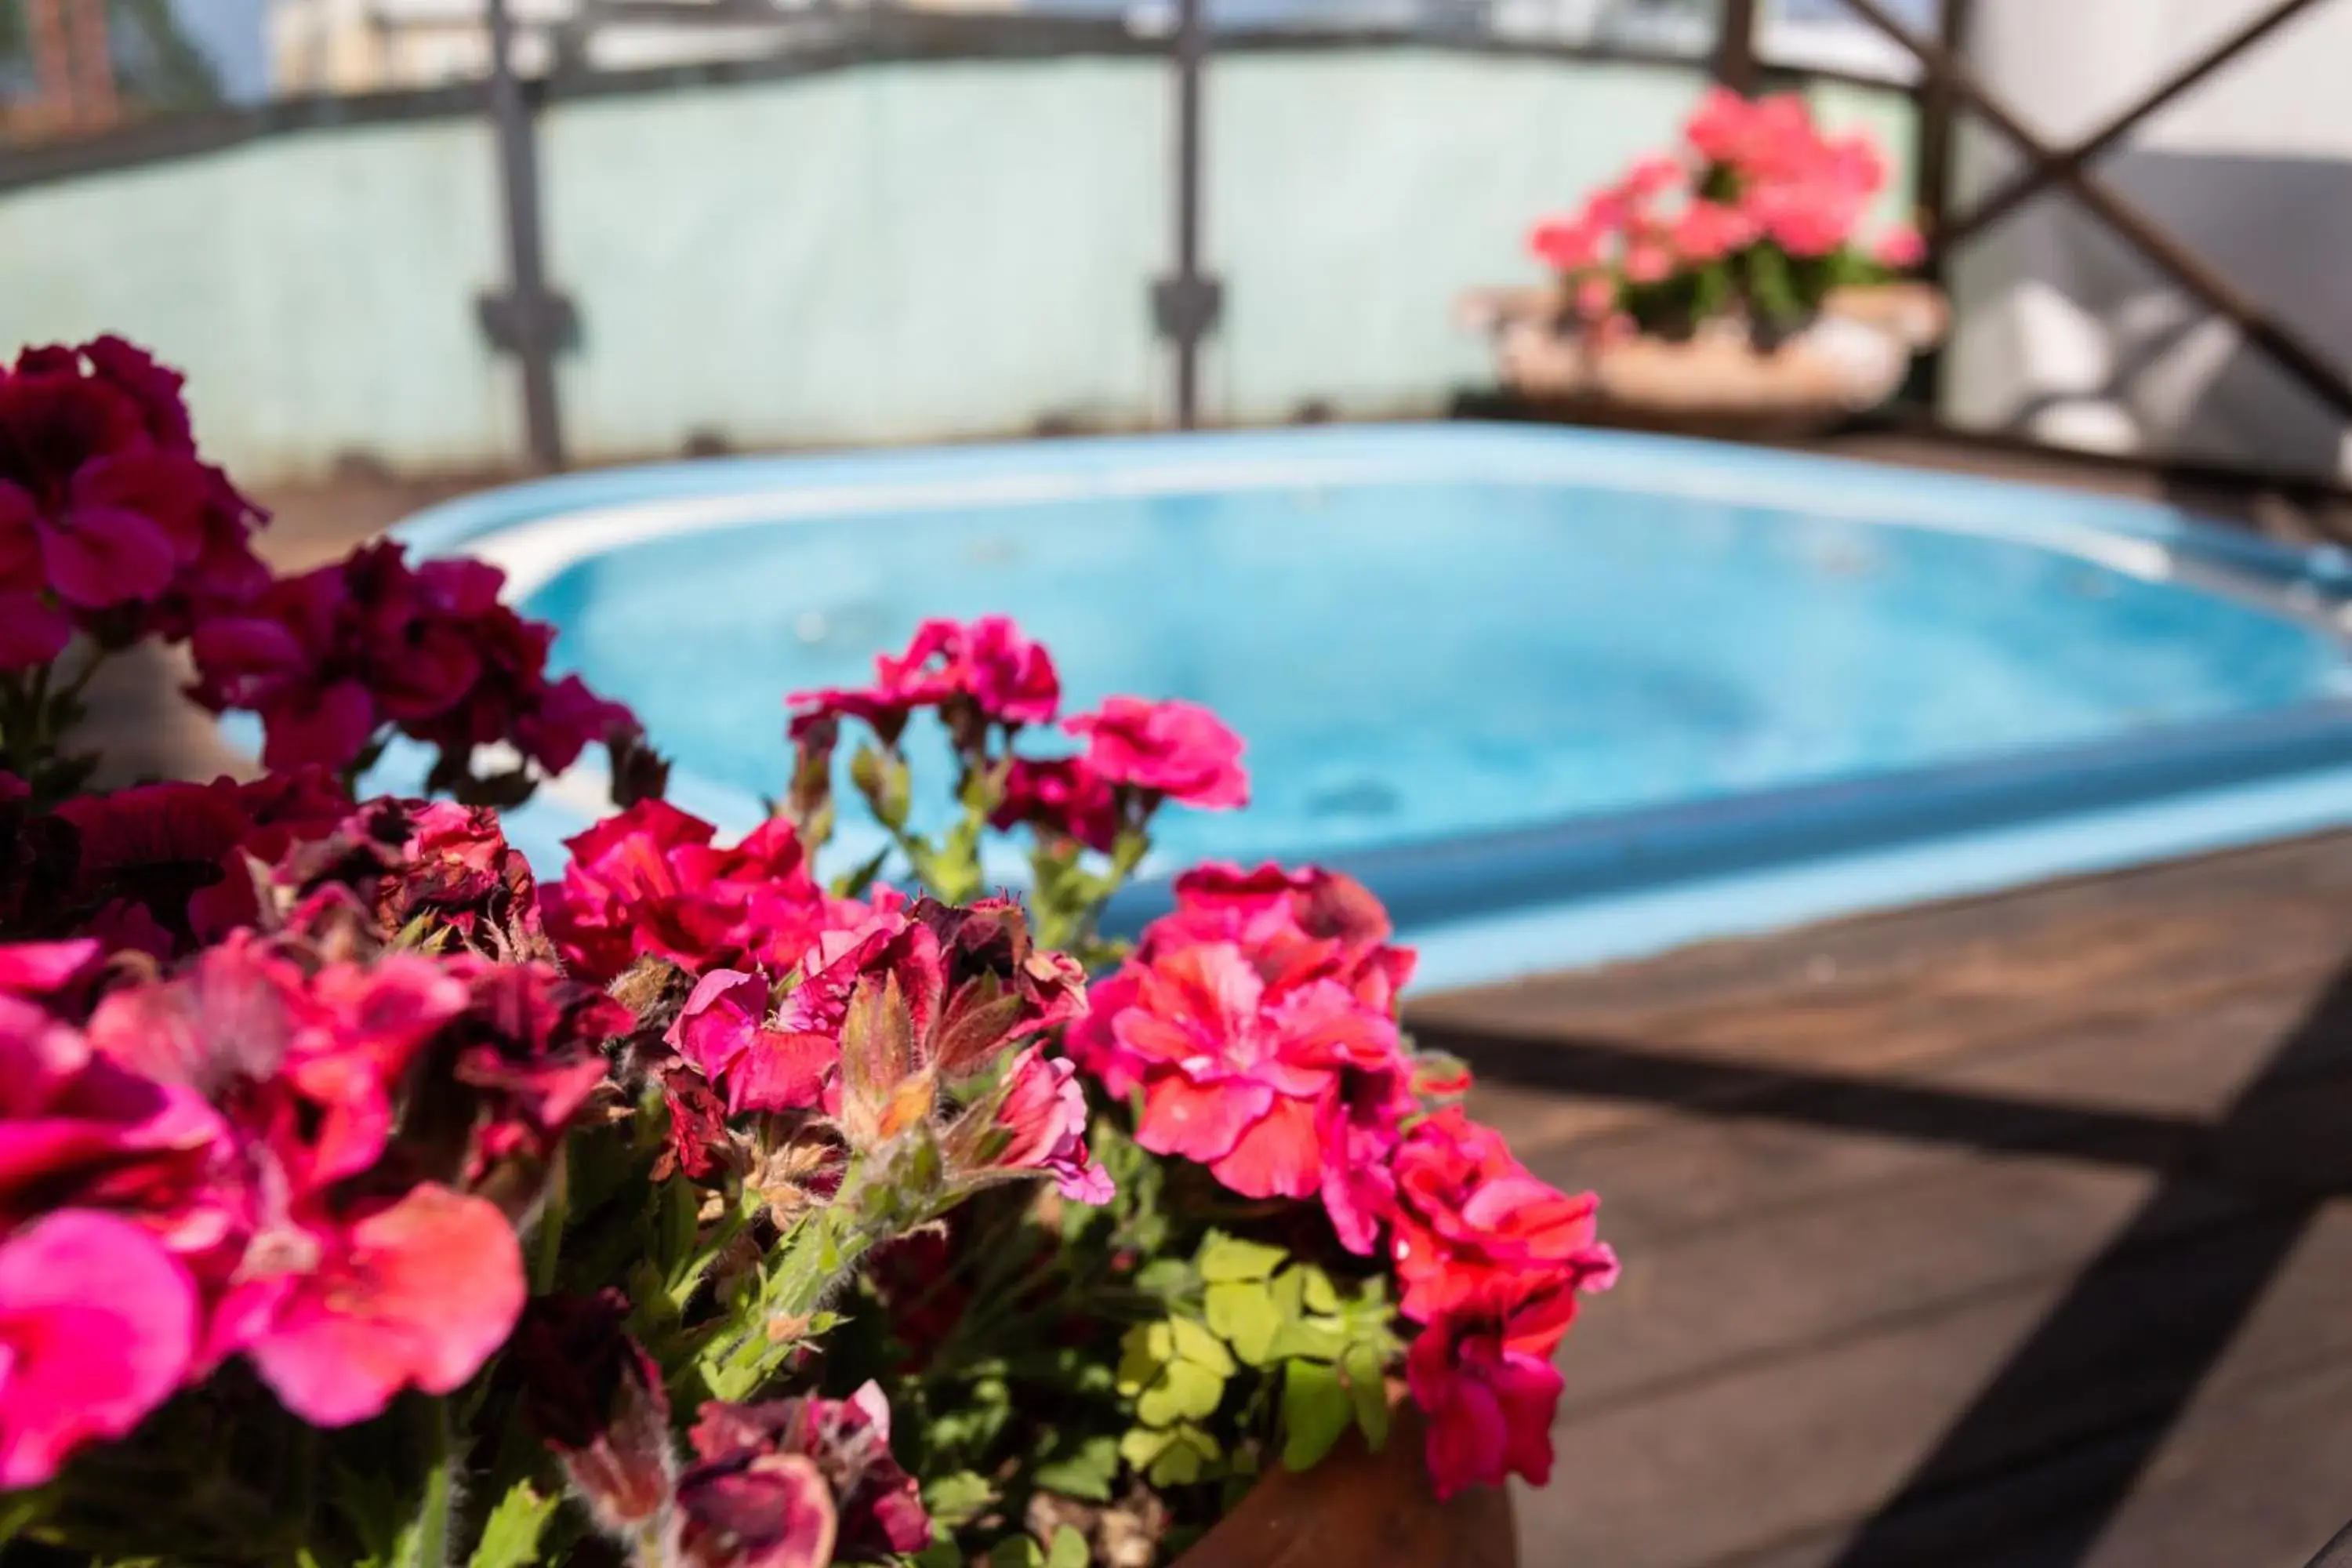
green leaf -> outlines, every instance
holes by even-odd
[[[996,1499],[995,1489],[984,1477],[966,1469],[944,1475],[922,1488],[923,1502],[935,1525],[955,1530],[979,1517]]]
[[[1304,1313],[1304,1274],[1299,1268],[1294,1268],[1284,1270],[1273,1279],[1271,1289],[1272,1300],[1281,1316],[1286,1321],[1299,1319]]]
[[[1274,1342],[1284,1322],[1268,1286],[1255,1282],[1227,1282],[1209,1286],[1205,1294],[1205,1313],[1209,1328],[1225,1340],[1242,1363],[1253,1366],[1265,1366]]]
[[[1045,1568],[1087,1568],[1091,1554],[1086,1537],[1071,1526],[1066,1524],[1056,1527],[1045,1557]]]
[[[1176,1434],[1169,1429],[1139,1426],[1128,1431],[1118,1441],[1119,1457],[1136,1469],[1142,1470],[1152,1465],[1176,1439]]]
[[[1336,1361],[1347,1348],[1348,1339],[1341,1321],[1326,1318],[1304,1318],[1283,1324],[1269,1352],[1273,1358],[1286,1360],[1308,1359],[1328,1362]]]
[[[1165,1322],[1131,1327],[1121,1339],[1121,1358],[1117,1370],[1116,1391],[1132,1399],[1156,1381],[1172,1355],[1172,1340]]]
[[[1202,1247],[1196,1259],[1202,1279],[1211,1283],[1265,1280],[1288,1256],[1281,1248],[1213,1233]]]
[[[1142,1268],[1136,1275],[1135,1285],[1139,1291],[1165,1300],[1182,1294],[1190,1288],[1193,1278],[1192,1268],[1181,1259],[1159,1258]],[[1131,1184],[1123,1175],[1118,1182],[1119,1190],[1124,1194]]]
[[[1234,1362],[1223,1344],[1202,1324],[1188,1318],[1176,1318],[1169,1321],[1176,1360],[1202,1368],[1220,1380],[1233,1375],[1236,1369]]]
[[[1182,1418],[1205,1418],[1215,1411],[1223,1397],[1224,1380],[1194,1362],[1180,1361],[1170,1363],[1160,1380],[1138,1399],[1137,1409],[1139,1418],[1152,1426],[1169,1426]]]
[[[1285,1369],[1282,1402],[1284,1436],[1283,1464],[1294,1472],[1308,1469],[1324,1458],[1354,1419],[1354,1408],[1347,1388],[1337,1370],[1319,1361],[1293,1361]]]
[[[1383,1358],[1374,1346],[1360,1342],[1349,1347],[1341,1362],[1355,1410],[1357,1423],[1372,1452],[1382,1449],[1389,1433],[1391,1414],[1386,1383]]]
[[[913,1568],[962,1568],[965,1561],[959,1548],[950,1541],[936,1541],[907,1559]]]
[[[1341,1309],[1339,1295],[1328,1275],[1321,1268],[1312,1265],[1301,1264],[1295,1266],[1302,1279],[1302,1301],[1307,1310],[1318,1314],[1334,1314]]]
[[[559,1504],[559,1498],[541,1498],[527,1481],[519,1481],[507,1491],[486,1521],[478,1544],[469,1560],[468,1568],[528,1568],[539,1561],[539,1544],[546,1526]]]
[[[1100,1502],[1110,1500],[1120,1456],[1118,1441],[1107,1435],[1088,1436],[1073,1451],[1040,1465],[1034,1474],[1037,1488],[1066,1496]]]
[[[992,1548],[986,1559],[989,1568],[1044,1568],[1045,1559],[1044,1552],[1034,1539],[1025,1534],[1005,1538]]]
[[[1202,1479],[1207,1467],[1222,1458],[1223,1453],[1214,1438],[1198,1428],[1188,1425],[1179,1427],[1171,1435],[1172,1439],[1149,1468],[1146,1478],[1156,1487],[1193,1484]]]

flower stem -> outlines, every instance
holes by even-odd
[[[451,1561],[453,1501],[452,1462],[447,1400],[435,1397],[427,1402],[420,1425],[424,1434],[426,1466],[424,1492],[409,1534],[410,1547],[402,1568],[447,1568]]]

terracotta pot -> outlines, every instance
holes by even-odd
[[[1521,399],[1576,417],[1696,430],[1802,430],[1826,427],[1882,403],[1901,385],[1914,354],[1940,339],[1948,319],[1942,295],[1924,284],[1894,284],[1835,291],[1817,320],[1769,352],[1757,349],[1744,321],[1729,318],[1704,324],[1685,341],[1640,336],[1606,341],[1559,327],[1558,296],[1549,289],[1485,291],[1465,298],[1458,313],[1464,323],[1486,331],[1494,342],[1498,376],[1506,389]]]
[[[1443,1504],[1436,1500],[1426,1474],[1423,1426],[1418,1412],[1409,1405],[1399,1407],[1390,1439],[1376,1456],[1353,1433],[1320,1465],[1300,1475],[1276,1466],[1230,1514],[1178,1560],[1177,1568],[1332,1568],[1339,1565],[1378,1564],[1382,1568],[1517,1568],[1516,1537],[1508,1493],[1499,1489],[1475,1488]]]

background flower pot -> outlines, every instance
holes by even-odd
[[[1569,417],[1696,432],[1797,433],[1825,428],[1882,403],[1899,387],[1916,353],[1940,340],[1948,319],[1942,296],[1927,285],[1900,283],[1836,290],[1817,319],[1770,350],[1758,347],[1745,321],[1731,317],[1707,321],[1680,342],[1643,335],[1607,340],[1564,324],[1558,297],[1545,289],[1485,292],[1466,298],[1459,314],[1465,324],[1486,331],[1494,342],[1498,380],[1516,399]]]
[[[1517,1568],[1516,1537],[1509,1494],[1500,1488],[1474,1488],[1444,1503],[1435,1499],[1423,1459],[1424,1426],[1410,1402],[1400,1405],[1389,1440],[1379,1454],[1370,1453],[1360,1436],[1351,1433],[1328,1458],[1309,1471],[1296,1474],[1276,1465],[1231,1513],[1178,1561],[1178,1568],[1318,1568],[1327,1564],[1381,1564],[1384,1568]]]

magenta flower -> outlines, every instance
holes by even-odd
[[[218,1227],[195,1213],[201,1188],[227,1133],[218,1116],[191,1091],[148,1080],[94,1053],[82,1031],[41,1001],[74,983],[91,958],[95,944],[78,942],[0,948],[0,1226],[22,1224],[60,1205],[124,1212],[176,1243],[210,1242]]]
[[[178,1387],[188,1373],[196,1336],[197,1301],[188,1275],[151,1234],[125,1219],[97,1213],[68,1211],[49,1215],[0,1243],[0,1489],[18,1489],[48,1481],[77,1448],[89,1441],[123,1436]]]
[[[259,513],[195,455],[176,375],[119,339],[104,338],[78,348],[28,348],[0,376],[0,595],[18,600],[0,620],[11,632],[0,641],[0,663],[26,663],[62,621],[131,604],[152,606],[160,629],[184,636],[192,613],[254,591],[267,576],[247,544]]]
[[[1564,1380],[1545,1355],[1515,1346],[1503,1327],[1484,1317],[1440,1319],[1416,1338],[1407,1355],[1407,1382],[1414,1400],[1427,1415],[1426,1459],[1437,1496],[1444,1500],[1473,1485],[1500,1485],[1515,1474],[1539,1487],[1549,1482],[1553,1458],[1549,1430]]]
[[[1059,679],[1045,647],[1027,638],[1009,617],[992,615],[963,624],[940,619],[923,622],[903,655],[877,658],[877,688],[928,706],[961,697],[969,700],[990,719],[1007,723],[1048,723],[1055,718],[1060,697]]]
[[[1013,758],[1005,771],[1003,798],[990,820],[1000,830],[1026,825],[1049,837],[1068,839],[1102,853],[1113,852],[1121,823],[1118,799],[1113,786],[1078,757],[1042,760]]]
[[[307,1233],[315,1254],[302,1271],[249,1280],[236,1287],[225,1311],[233,1320],[257,1320],[240,1338],[245,1354],[289,1410],[314,1425],[337,1427],[377,1415],[404,1387],[447,1394],[466,1382],[505,1341],[516,1323],[527,1293],[519,1243],[509,1223],[493,1204],[427,1184],[346,1224]]]
[[[706,973],[697,984],[667,1037],[667,1042],[710,1083],[723,1089],[730,1112],[816,1108],[822,1104],[839,1061],[838,1028],[787,1027],[772,1023],[773,987],[764,976],[718,968]]]
[[[813,1461],[837,1507],[839,1552],[848,1558],[882,1558],[919,1550],[930,1542],[931,1527],[914,1479],[900,1468],[890,1448],[890,1410],[881,1389],[869,1380],[847,1399],[796,1398],[747,1405],[704,1404],[688,1438],[699,1461],[679,1481],[680,1502],[693,1514],[688,1496],[724,1477],[759,1476],[782,1458]]]
[[[1247,775],[1239,760],[1244,744],[1204,706],[1181,700],[1155,701],[1116,696],[1107,699],[1097,711],[1065,720],[1064,729],[1088,741],[1084,762],[1100,778],[1159,794],[1182,804],[1204,809],[1232,809],[1248,803]]]
[[[1085,1138],[1089,1114],[1083,1086],[1076,1080],[1075,1064],[1029,1047],[1009,1068],[1001,1089],[979,1101],[949,1128],[942,1142],[951,1170],[967,1180],[997,1173],[1044,1172],[1053,1176],[1063,1197],[1097,1206],[1109,1202],[1115,1190],[1108,1172],[1089,1155]]]

